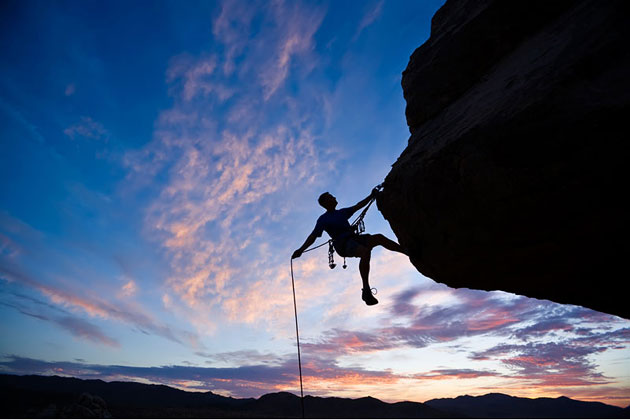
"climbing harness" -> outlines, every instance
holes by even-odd
[[[372,197],[368,203],[356,219],[351,223],[352,230],[354,235],[359,235],[365,232],[364,218],[369,208],[376,198]],[[332,239],[328,241],[329,245],[328,256],[328,261],[330,269],[333,269],[337,266],[334,262],[334,252],[333,243]],[[343,263],[342,268],[345,269],[347,268],[346,257],[343,257]],[[382,189],[382,184],[378,184],[374,189],[380,192]],[[306,252],[316,248],[312,248],[310,249],[303,252]]]
[[[300,383],[300,397],[302,414],[302,418],[305,418],[304,404],[303,383],[301,361],[301,356],[299,336],[298,318],[293,267],[293,257],[290,261],[291,273],[291,277],[293,297],[295,320],[298,360]],[[373,196],[363,210],[351,225],[353,232],[358,235],[364,232],[365,228],[363,220],[371,204],[376,200]],[[325,242],[307,249],[303,253],[312,251],[327,244],[329,245],[328,252],[328,262],[330,269],[334,269],[336,265],[334,262],[334,251],[333,240],[331,239]],[[380,192],[382,189],[382,183],[373,188]],[[343,257],[344,261],[342,266],[345,270],[347,267],[345,257]],[[376,288],[372,288],[371,292],[375,295],[377,293]]]

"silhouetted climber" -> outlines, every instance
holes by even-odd
[[[368,305],[374,305],[379,302],[372,294],[369,282],[369,276],[371,252],[373,248],[380,245],[390,250],[407,255],[402,246],[381,234],[356,234],[348,220],[355,212],[364,207],[377,195],[379,189],[375,188],[370,195],[353,206],[336,210],[337,202],[335,197],[328,192],[321,194],[318,201],[327,211],[318,218],[314,229],[301,247],[294,251],[292,258],[299,258],[306,249],[315,242],[316,238],[320,237],[324,230],[328,233],[338,254],[343,257],[360,257],[359,269],[363,284],[362,299]]]

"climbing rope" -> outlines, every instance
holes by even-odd
[[[290,266],[294,308],[296,333],[300,386],[300,397],[302,414],[302,418],[305,418],[303,387],[303,380],[301,362],[301,356],[299,336],[298,316],[296,299],[294,275],[293,270],[293,257],[290,261]],[[375,197],[372,197],[364,209],[351,225],[355,234],[360,234],[364,232],[365,228],[363,220],[371,204],[375,201]],[[328,255],[329,267],[333,270],[336,266],[333,255],[334,255],[333,239],[327,241],[307,249],[303,253],[309,252],[329,244]],[[374,188],[380,191],[382,188],[382,184],[380,184]],[[372,288],[371,292],[375,294],[377,293],[376,289]],[[344,256],[344,260],[343,269],[347,267]]]
[[[293,298],[295,318],[296,336],[298,356],[299,373],[300,381],[300,397],[302,413],[302,418],[305,418],[304,407],[303,382],[302,375],[300,346],[299,335],[298,319],[296,299],[294,278],[292,260],[293,262],[293,258],[291,258],[291,275],[293,294]]]
[[[296,297],[295,288],[295,283],[293,269],[293,258],[290,259],[291,274],[291,278],[293,297],[295,320],[296,333],[296,337],[298,360],[300,384],[300,397],[302,414],[302,418],[305,418],[304,404],[303,385],[303,380],[301,364],[301,356],[299,336],[298,316],[297,309]],[[329,245],[329,266],[333,269],[335,265],[332,258],[331,250],[333,246],[332,243],[332,239],[323,243],[305,250],[303,253],[312,251],[323,246],[327,244]]]

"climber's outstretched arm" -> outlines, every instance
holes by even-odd
[[[372,198],[373,198],[377,191],[377,189],[373,189],[371,193],[365,198],[350,208],[352,210],[352,214],[359,210],[368,204]]]
[[[301,247],[294,251],[293,256],[292,254],[292,259],[299,258],[306,249],[314,243],[317,237],[313,234],[310,234],[306,239],[304,243]]]

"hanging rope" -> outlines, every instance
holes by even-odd
[[[298,318],[297,309],[295,289],[295,285],[293,271],[293,267],[292,263],[293,259],[291,257],[291,275],[293,294],[293,298],[295,318],[296,336],[298,356],[299,373],[300,381],[300,397],[302,413],[302,418],[305,418],[304,405],[303,384],[301,362],[301,357],[299,335]]]
[[[293,269],[293,257],[290,261],[291,273],[291,277],[293,297],[295,319],[296,333],[296,338],[298,358],[298,362],[300,382],[300,397],[302,414],[302,418],[305,418],[304,404],[303,385],[303,378],[301,364],[301,354],[299,336],[298,316],[297,309],[296,297],[295,288],[295,283]],[[310,248],[304,251],[303,253],[312,251],[318,248],[322,247],[327,244],[329,245],[329,262],[330,268],[334,268],[335,265],[332,259],[331,251],[332,247],[332,239],[323,243]]]

